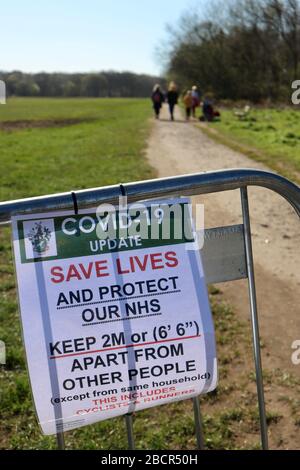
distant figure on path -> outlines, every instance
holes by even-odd
[[[164,101],[164,96],[160,88],[160,84],[156,84],[153,89],[153,91],[151,97],[155,114],[155,118],[158,119],[159,119],[160,112],[162,105]]]
[[[211,122],[215,120],[220,120],[221,114],[220,116],[220,112],[214,109],[214,102],[213,97],[211,93],[207,93],[203,101],[203,107],[202,105],[203,115],[199,118],[201,122],[202,121],[206,121]]]
[[[193,103],[192,93],[191,90],[188,90],[183,99],[184,107],[185,105],[186,116],[186,120],[189,121],[191,115]]]
[[[203,112],[204,120],[210,122],[213,120],[214,114],[213,105],[213,101],[210,95],[206,95],[203,102]]]
[[[195,84],[192,88],[192,97],[193,101],[192,106],[192,114],[195,119],[196,116],[196,108],[199,106],[200,102],[200,95],[198,89],[196,85]]]
[[[174,119],[174,110],[175,106],[178,102],[178,95],[177,88],[176,84],[172,81],[169,85],[167,96],[168,106],[169,104],[170,117],[173,122]]]

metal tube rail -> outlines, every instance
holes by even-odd
[[[211,172],[202,173],[135,182],[126,184],[126,194],[128,198],[128,202],[132,202],[145,199],[158,198],[175,195],[190,196],[237,189],[249,186],[261,186],[273,190],[283,197],[292,205],[300,218],[300,187],[280,175],[266,171],[251,169],[230,169]],[[66,210],[74,208],[74,191],[56,194],[22,199],[0,203],[0,223],[8,223],[12,215],[19,213],[30,213],[55,210]],[[98,188],[76,191],[76,201],[79,209],[103,203],[117,204],[120,193],[120,184]]]

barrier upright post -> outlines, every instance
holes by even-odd
[[[60,432],[56,434],[57,445],[57,449],[60,450],[65,450],[65,446],[64,433],[62,432]]]
[[[194,397],[193,400],[194,416],[195,428],[196,432],[197,446],[198,450],[204,450],[205,446],[204,438],[202,421],[201,412],[200,408],[199,397]]]
[[[262,448],[267,451],[268,448],[268,439],[266,415],[264,395],[263,380],[261,357],[260,342],[257,308],[256,289],[255,285],[254,268],[252,248],[251,232],[249,210],[247,187],[241,187],[241,200],[244,228],[244,233],[245,249],[248,280],[250,306],[253,343],[256,378],[257,394],[258,398],[260,421],[260,425]]]
[[[128,447],[129,450],[134,450],[135,448],[134,438],[133,427],[133,422],[132,413],[130,413],[125,415],[126,429],[127,431]]]

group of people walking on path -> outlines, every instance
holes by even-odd
[[[151,98],[153,103],[153,107],[156,119],[159,119],[160,113],[161,108],[164,102],[167,101],[169,106],[170,116],[171,120],[174,121],[174,110],[175,106],[178,102],[179,97],[176,84],[173,82],[171,82],[168,89],[168,92],[165,94],[162,92],[159,83],[154,86]]]
[[[192,89],[183,94],[182,101],[184,105],[186,121],[189,121],[191,117],[196,118],[196,108],[202,105],[203,114],[199,119],[203,121],[211,121],[220,116],[219,112],[214,110],[212,98],[207,94],[201,103],[201,94],[195,84]],[[155,117],[157,119],[159,119],[162,106],[164,102],[168,103],[171,121],[174,121],[174,109],[179,100],[179,95],[176,84],[172,81],[169,85],[167,93],[163,92],[159,84],[155,85],[151,96]]]

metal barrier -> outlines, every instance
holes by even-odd
[[[267,188],[276,192],[287,200],[300,218],[300,187],[279,175],[265,171],[249,169],[232,169],[144,181],[98,188],[18,200],[0,203],[0,224],[9,223],[12,215],[19,214],[29,214],[54,210],[81,209],[103,203],[117,204],[120,194],[126,193],[129,203],[140,200],[176,196],[188,196],[240,189],[243,224],[225,227],[221,227],[205,230],[205,242],[202,251],[203,264],[207,283],[216,283],[248,278],[251,321],[255,369],[260,422],[261,441],[263,449],[268,449],[268,438],[263,383],[258,319],[252,246],[247,186],[259,186]],[[199,400],[197,396],[193,400],[195,427],[198,449],[204,449],[204,440]],[[129,449],[134,449],[133,419],[131,414],[127,414],[125,418]],[[57,433],[57,443],[59,450],[64,448],[64,433]]]

